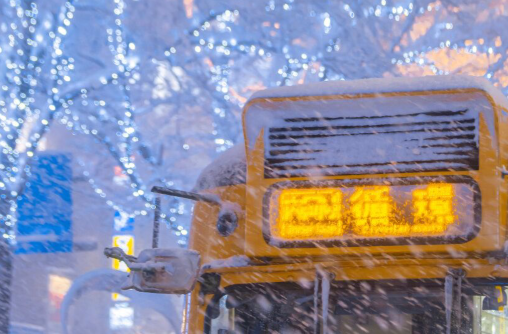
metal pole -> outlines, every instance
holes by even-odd
[[[321,280],[320,275],[318,270],[317,269],[315,274],[314,289],[314,300],[313,329],[313,334],[320,334],[320,319],[319,315],[320,295],[320,286]]]
[[[209,194],[201,194],[190,192],[172,189],[158,186],[154,186],[151,190],[151,192],[166,195],[184,198],[189,199],[196,201],[203,201],[211,204],[218,205],[222,204],[219,197]]]
[[[154,218],[153,233],[152,244],[152,248],[158,248],[159,236],[160,217],[161,213],[161,200],[159,196],[158,195],[155,199],[155,207]]]

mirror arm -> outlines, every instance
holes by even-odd
[[[133,268],[137,268],[136,264],[137,258],[131,255],[127,255],[121,248],[117,247],[106,247],[104,250],[104,255],[108,258],[113,258],[123,262],[132,270],[142,270],[140,269],[135,269]]]
[[[167,188],[158,186],[153,186],[150,192],[177,197],[193,200],[205,202],[209,204],[219,206],[220,209],[217,224],[217,229],[220,235],[225,237],[233,233],[238,225],[238,217],[237,212],[240,211],[233,208],[237,205],[230,202],[221,200],[220,197],[212,194],[202,194]],[[158,219],[160,208],[160,201],[157,197],[155,206],[156,210],[154,225],[153,249],[158,245],[158,229],[159,224]]]
[[[158,186],[153,186],[150,192],[166,195],[177,197],[184,198],[196,201],[201,201],[206,202],[213,205],[223,206],[223,203],[218,196],[216,196],[209,194],[202,194],[196,193],[167,188]]]

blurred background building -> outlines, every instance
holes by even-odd
[[[68,309],[67,327],[71,333],[179,333],[179,315],[183,305],[180,297],[161,296],[174,306],[161,312],[147,304],[109,292],[96,280],[103,280],[104,276],[88,280],[67,307],[63,306],[64,298],[74,281],[86,273],[93,272],[100,268],[114,268],[125,272],[125,267],[105,258],[102,252],[105,246],[119,246],[132,254],[151,247],[152,219],[149,215],[134,218],[105,204],[88,183],[87,179],[73,173],[76,167],[68,137],[58,138],[59,131],[55,129],[48,136],[46,147],[40,153],[31,166],[31,176],[27,179],[28,184],[18,202],[18,216],[12,287],[11,316],[11,333],[62,333],[62,311]],[[101,167],[104,173],[110,176],[109,185],[113,186],[126,180],[117,172],[118,166],[105,164]],[[163,229],[161,235],[161,246],[174,247],[178,242],[169,229]],[[167,316],[172,316],[173,324],[168,321]],[[61,134],[66,135],[66,130],[62,129]]]

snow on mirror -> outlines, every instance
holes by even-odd
[[[183,294],[191,292],[197,280],[200,267],[200,258],[199,253],[191,250],[179,249],[149,249],[143,250],[137,258],[127,255],[119,248],[106,248],[104,252],[106,256],[114,258],[125,262],[131,271],[129,276],[129,280],[122,286],[122,289],[134,289],[141,292],[145,292],[175,294]]]
[[[160,197],[156,197],[155,202],[155,207],[152,240],[152,249],[144,249],[137,258],[131,255],[126,254],[121,247],[104,248],[104,256],[112,258],[125,263],[130,270],[128,281],[123,284],[122,289],[125,290],[132,289],[143,292],[170,294],[185,294],[192,291],[197,281],[200,271],[200,255],[198,251],[176,248],[164,249],[158,248],[159,240],[159,227],[161,201]],[[165,195],[176,196],[199,201],[203,201],[217,205],[221,205],[220,201],[213,196],[209,196],[159,187],[153,187],[152,192]]]

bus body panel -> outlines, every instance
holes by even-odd
[[[503,96],[482,87],[464,88],[455,80],[450,89],[432,90],[413,90],[400,84],[394,85],[401,90],[371,94],[367,92],[356,94],[345,89],[343,94],[315,95],[315,90],[303,96],[293,93],[290,87],[281,89],[279,93],[261,93],[251,99],[244,108],[243,123],[245,136],[247,175],[246,184],[218,187],[201,191],[219,196],[222,201],[230,203],[238,217],[238,227],[228,236],[223,236],[218,233],[216,225],[220,207],[203,203],[197,203],[194,210],[189,248],[200,252],[205,273],[215,274],[220,277],[220,286],[216,293],[224,292],[226,288],[241,284],[295,282],[303,286],[312,286],[319,271],[331,272],[335,281],[442,279],[453,269],[464,268],[467,278],[486,278],[493,281],[500,280],[508,283],[508,270],[506,264],[506,247],[508,196],[508,181],[503,176],[504,167],[508,168],[508,117],[507,104]],[[259,107],[277,110],[290,110],[291,103],[301,101],[345,101],[362,105],[361,99],[372,99],[365,105],[372,105],[374,99],[391,99],[395,102],[398,97],[405,99],[405,103],[425,103],[437,99],[449,99],[458,106],[463,101],[473,101],[478,111],[477,130],[478,156],[479,165],[477,169],[449,171],[442,170],[411,171],[367,174],[307,175],[287,177],[267,177],[265,160],[266,130],[262,123],[271,119],[255,120],[262,117]],[[271,186],[283,182],[329,181],[334,182],[365,180],[381,181],[385,180],[433,177],[458,177],[471,177],[477,184],[481,194],[481,208],[480,227],[475,237],[465,243],[445,244],[396,245],[344,247],[340,246],[318,247],[281,247],[270,245],[262,225],[266,223],[264,200],[267,191]],[[207,308],[213,296],[211,292],[203,293],[202,282],[198,282],[187,301],[184,323],[185,332],[196,333],[203,331]],[[249,262],[239,266],[229,259],[240,256],[248,258]]]
[[[261,132],[254,144],[250,143],[246,137],[247,160],[246,225],[246,253],[250,256],[270,256],[274,257],[312,255],[316,256],[323,253],[342,255],[365,253],[371,254],[420,253],[443,253],[452,252],[457,255],[463,252],[488,252],[501,250],[504,242],[506,215],[500,215],[500,195],[506,187],[506,182],[501,178],[498,159],[499,148],[496,130],[499,108],[492,98],[483,91],[473,90],[466,91],[452,91],[412,92],[427,98],[435,98],[432,96],[453,96],[455,101],[462,99],[477,100],[482,99],[490,105],[479,112],[479,170],[449,172],[445,171],[435,171],[355,175],[295,177],[286,179],[266,178],[264,168],[264,141],[265,135]],[[482,213],[480,231],[473,240],[460,244],[356,247],[332,247],[326,248],[320,247],[304,248],[282,248],[271,246],[266,242],[262,227],[264,218],[263,197],[270,186],[282,181],[317,180],[346,180],[361,179],[416,178],[426,176],[444,176],[447,175],[467,175],[473,178],[478,184],[480,188]],[[280,109],[274,106],[284,99],[279,99],[272,101],[254,101],[244,110],[244,127],[250,109],[258,103],[266,105],[273,109]],[[361,98],[363,97],[340,96],[336,99]],[[398,93],[389,93],[388,98],[394,98]],[[377,94],[374,98],[384,99],[383,94]],[[407,97],[408,92],[400,93],[401,97]],[[259,108],[252,113],[259,116]]]

